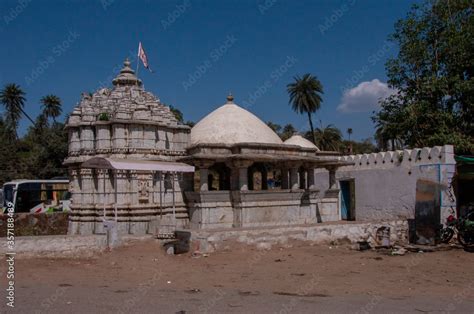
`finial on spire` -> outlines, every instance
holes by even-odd
[[[231,92],[229,92],[229,95],[227,97],[227,102],[229,103],[233,103],[234,98]]]
[[[113,85],[117,86],[132,85],[141,86],[142,84],[141,80],[140,80],[136,77],[135,73],[130,66],[131,64],[128,58],[126,58],[124,62],[124,66],[121,70],[118,76],[112,81]]]

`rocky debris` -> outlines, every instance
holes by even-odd
[[[406,249],[402,247],[397,247],[399,248],[393,248],[391,254],[392,255],[405,255],[407,251]]]

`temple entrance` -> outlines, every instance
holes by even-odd
[[[355,182],[353,178],[349,180],[340,180],[341,200],[341,220],[355,220]]]

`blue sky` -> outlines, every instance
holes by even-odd
[[[70,112],[79,100],[82,92],[91,92],[103,85],[109,86],[126,56],[133,58],[134,69],[138,42],[142,41],[154,73],[147,72],[141,67],[138,74],[147,89],[159,97],[164,103],[176,106],[183,112],[186,120],[197,121],[214,109],[223,104],[229,91],[235,95],[235,102],[253,112],[263,120],[282,124],[291,123],[301,130],[308,129],[307,117],[292,112],[285,87],[294,77],[308,72],[318,76],[324,87],[323,105],[314,118],[314,123],[333,124],[345,131],[349,127],[354,129],[353,139],[371,138],[374,130],[370,117],[376,106],[376,100],[393,92],[387,86],[384,65],[387,58],[395,54],[397,48],[387,42],[387,36],[393,32],[393,26],[397,19],[404,17],[414,1],[402,0],[289,1],[275,0],[198,1],[194,0],[165,1],[99,0],[94,1],[4,0],[0,2],[0,55],[1,61],[0,86],[13,82],[19,84],[27,94],[26,111],[35,117],[40,111],[39,99],[46,94],[57,94],[62,100],[65,113]],[[21,125],[21,134],[29,124],[25,118]]]

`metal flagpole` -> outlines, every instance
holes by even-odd
[[[137,55],[137,63],[136,70],[135,74],[138,80],[138,76],[139,64],[140,59]]]
[[[138,72],[139,68],[140,56],[139,58],[140,52],[140,42],[139,44],[139,49],[137,55],[137,61],[136,70],[135,74],[137,78],[137,83],[136,83],[138,86]]]

